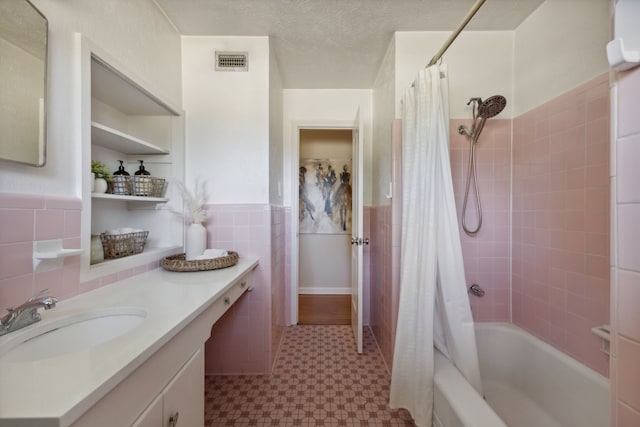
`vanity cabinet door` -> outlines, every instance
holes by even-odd
[[[163,427],[183,427],[204,426],[204,351],[200,348],[175,376],[163,391]]]
[[[198,349],[189,360],[178,372],[169,383],[136,420],[131,427],[191,427],[204,425],[204,353],[203,349]]]
[[[132,426],[133,427],[163,427],[163,395],[158,395],[150,405],[149,405]]]

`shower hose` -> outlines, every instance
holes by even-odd
[[[475,234],[480,230],[482,223],[482,211],[478,186],[477,169],[475,155],[475,148],[477,141],[477,136],[470,138],[469,163],[467,176],[465,193],[461,218],[463,228],[466,233],[471,234]],[[476,198],[478,223],[476,228],[472,230],[467,227],[466,220],[466,212],[470,186],[470,185],[473,174],[474,187]]]

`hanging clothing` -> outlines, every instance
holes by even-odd
[[[449,154],[448,82],[446,78],[446,68],[436,64],[421,71],[412,87],[407,90],[403,99],[403,168],[401,256],[401,270],[399,306],[390,392],[390,407],[408,409],[418,426],[432,426],[433,405],[434,344],[448,357],[480,394],[482,393],[473,320],[467,293],[459,231],[455,206]]]

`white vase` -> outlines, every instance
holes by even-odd
[[[94,183],[94,192],[97,193],[105,193],[107,190],[108,186],[107,181],[103,178],[95,178]]]
[[[95,173],[92,172],[91,175],[91,191],[92,193],[95,192]]]
[[[189,225],[186,231],[186,240],[185,244],[186,260],[192,260],[203,254],[207,246],[206,244],[207,232],[205,227],[199,223],[195,223],[190,225]]]

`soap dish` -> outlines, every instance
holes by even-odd
[[[169,256],[162,259],[160,263],[161,267],[168,271],[183,272],[203,271],[212,270],[229,267],[237,264],[239,257],[238,253],[233,251],[227,251],[228,255],[222,257],[198,260],[186,260],[186,254],[184,253]]]

